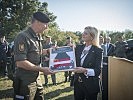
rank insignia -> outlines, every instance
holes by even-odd
[[[24,51],[24,44],[19,44],[19,51]]]

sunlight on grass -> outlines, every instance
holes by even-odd
[[[70,87],[70,83],[68,82],[64,83],[65,77],[64,76],[64,72],[58,72],[60,73],[56,73],[56,75],[57,85],[52,85],[51,77],[49,74],[48,77],[49,81],[48,86],[44,86],[44,94],[45,100],[73,100],[73,89],[74,88]],[[44,84],[44,78],[42,74],[42,80]]]
[[[74,100],[73,91],[73,87],[70,87],[70,82],[68,82],[64,83],[65,78],[64,76],[64,72],[58,72],[60,73],[56,73],[56,77],[57,85],[52,85],[51,77],[52,76],[48,75],[48,79],[49,81],[48,86],[44,86],[44,96],[45,100]],[[13,100],[12,97],[13,99],[13,94],[12,81],[7,78],[3,77],[0,77],[0,100]],[[41,72],[41,80],[43,84],[45,83],[44,76]],[[102,100],[101,97],[101,93],[98,98],[98,100]]]

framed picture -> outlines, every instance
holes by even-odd
[[[75,52],[73,47],[65,46],[61,47],[55,49],[51,48],[50,51],[50,55],[49,68],[54,71],[58,72],[59,71],[68,71],[73,70],[76,66],[75,56]]]

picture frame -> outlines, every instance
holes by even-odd
[[[49,68],[54,71],[56,72],[63,71],[68,71],[72,70],[76,67],[75,52],[74,47],[66,46],[61,46],[63,47],[54,48],[50,48],[50,55]]]

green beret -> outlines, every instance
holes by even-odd
[[[50,21],[49,17],[45,14],[41,12],[36,12],[33,14],[33,18],[34,18],[39,21],[43,23],[48,23]]]

